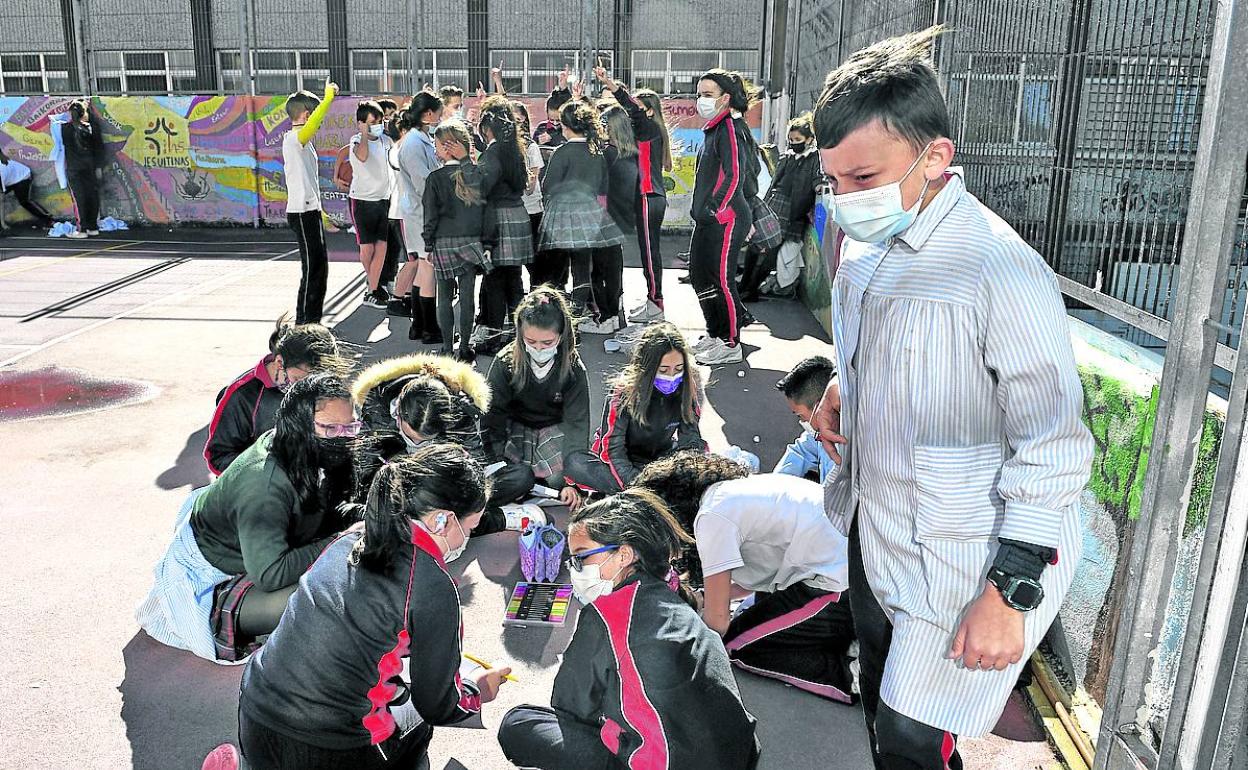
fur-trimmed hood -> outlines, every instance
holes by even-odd
[[[470,365],[445,356],[421,353],[386,359],[373,364],[361,371],[356,377],[351,387],[353,400],[357,406],[362,407],[369,392],[380,385],[406,375],[423,373],[435,376],[442,380],[452,392],[466,393],[482,412],[488,411],[491,397],[490,390],[485,378]]]

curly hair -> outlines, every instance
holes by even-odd
[[[566,103],[560,110],[560,119],[563,126],[569,131],[585,138],[590,152],[594,154],[600,154],[607,143],[606,132],[601,116],[596,108],[587,102],[579,101]]]
[[[750,473],[745,467],[719,455],[703,453],[695,450],[682,450],[648,464],[629,486],[629,489],[645,489],[657,496],[670,510],[675,520],[688,535],[692,536],[694,521],[700,509],[702,497],[711,486],[719,482],[747,477]],[[701,562],[695,547],[687,546],[683,551],[681,567],[693,585],[700,586],[702,581]]]

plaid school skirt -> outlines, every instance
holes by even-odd
[[[508,462],[529,465],[538,479],[546,479],[561,483],[563,479],[563,434],[560,426],[556,425],[539,429],[530,427],[512,420],[509,427],[508,439],[504,451],[504,457]]]
[[[491,267],[491,262],[485,255],[480,238],[470,236],[438,237],[431,252],[431,260],[437,279],[451,279],[474,272],[487,272]]]
[[[783,231],[780,223],[776,215],[768,204],[756,197],[751,197],[750,202],[753,215],[754,231],[748,243],[763,250],[779,247],[783,241]]]
[[[492,208],[487,211],[487,231],[491,232],[493,243],[490,260],[492,267],[528,265],[533,261],[534,255],[531,225],[529,215],[522,204],[503,208]]]
[[[228,575],[210,564],[202,554],[196,542],[190,521],[194,501],[204,491],[205,487],[191,492],[181,509],[175,523],[172,541],[154,568],[154,584],[147,597],[136,610],[136,621],[155,640],[172,647],[189,651],[204,659],[224,664],[242,663],[251,652],[238,651],[230,657],[218,657],[218,639],[214,623],[218,610],[217,604],[218,588],[223,584],[236,582],[239,578]],[[240,592],[235,603],[242,599]]]
[[[582,250],[623,245],[626,239],[623,233],[609,215],[604,200],[585,197],[560,196],[553,198],[548,202],[542,218],[539,250]]]

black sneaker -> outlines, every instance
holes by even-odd
[[[412,313],[410,297],[391,297],[387,303],[387,314],[393,316],[412,318]]]
[[[461,347],[454,357],[456,359],[462,362],[470,364],[474,363],[476,359],[476,355],[471,348]]]
[[[383,309],[387,308],[389,297],[385,295],[384,290],[370,291],[366,290],[364,296],[362,304],[370,307]]]

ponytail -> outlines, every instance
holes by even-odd
[[[458,143],[470,154],[472,147],[472,140],[467,127],[463,122],[457,119],[453,119],[441,122],[435,131],[435,139],[448,139]],[[455,186],[455,194],[458,199],[469,206],[480,205],[484,202],[478,188],[468,181],[461,165],[450,173]]]
[[[759,101],[759,91],[751,84],[737,71],[730,71],[719,68],[714,68],[703,74],[699,80],[710,80],[716,83],[729,98],[728,106],[733,110],[744,114]]]
[[[527,186],[528,170],[525,154],[525,143],[527,139],[517,125],[511,102],[501,95],[494,95],[484,101],[481,108],[480,130],[489,132],[499,146],[503,169],[503,179],[513,188],[522,190]]]
[[[601,117],[596,108],[587,102],[574,101],[566,104],[560,109],[560,119],[562,124],[571,131],[585,138],[590,152],[594,154],[601,154],[606,144],[606,131],[602,124]]]
[[[364,534],[352,549],[348,562],[373,572],[384,573],[390,570],[400,550],[411,547],[413,522],[435,510],[446,510],[462,518],[484,510],[491,486],[480,464],[471,458],[463,448],[450,443],[438,443],[419,448],[414,454],[385,462],[372,481],[363,513],[365,525]]]

